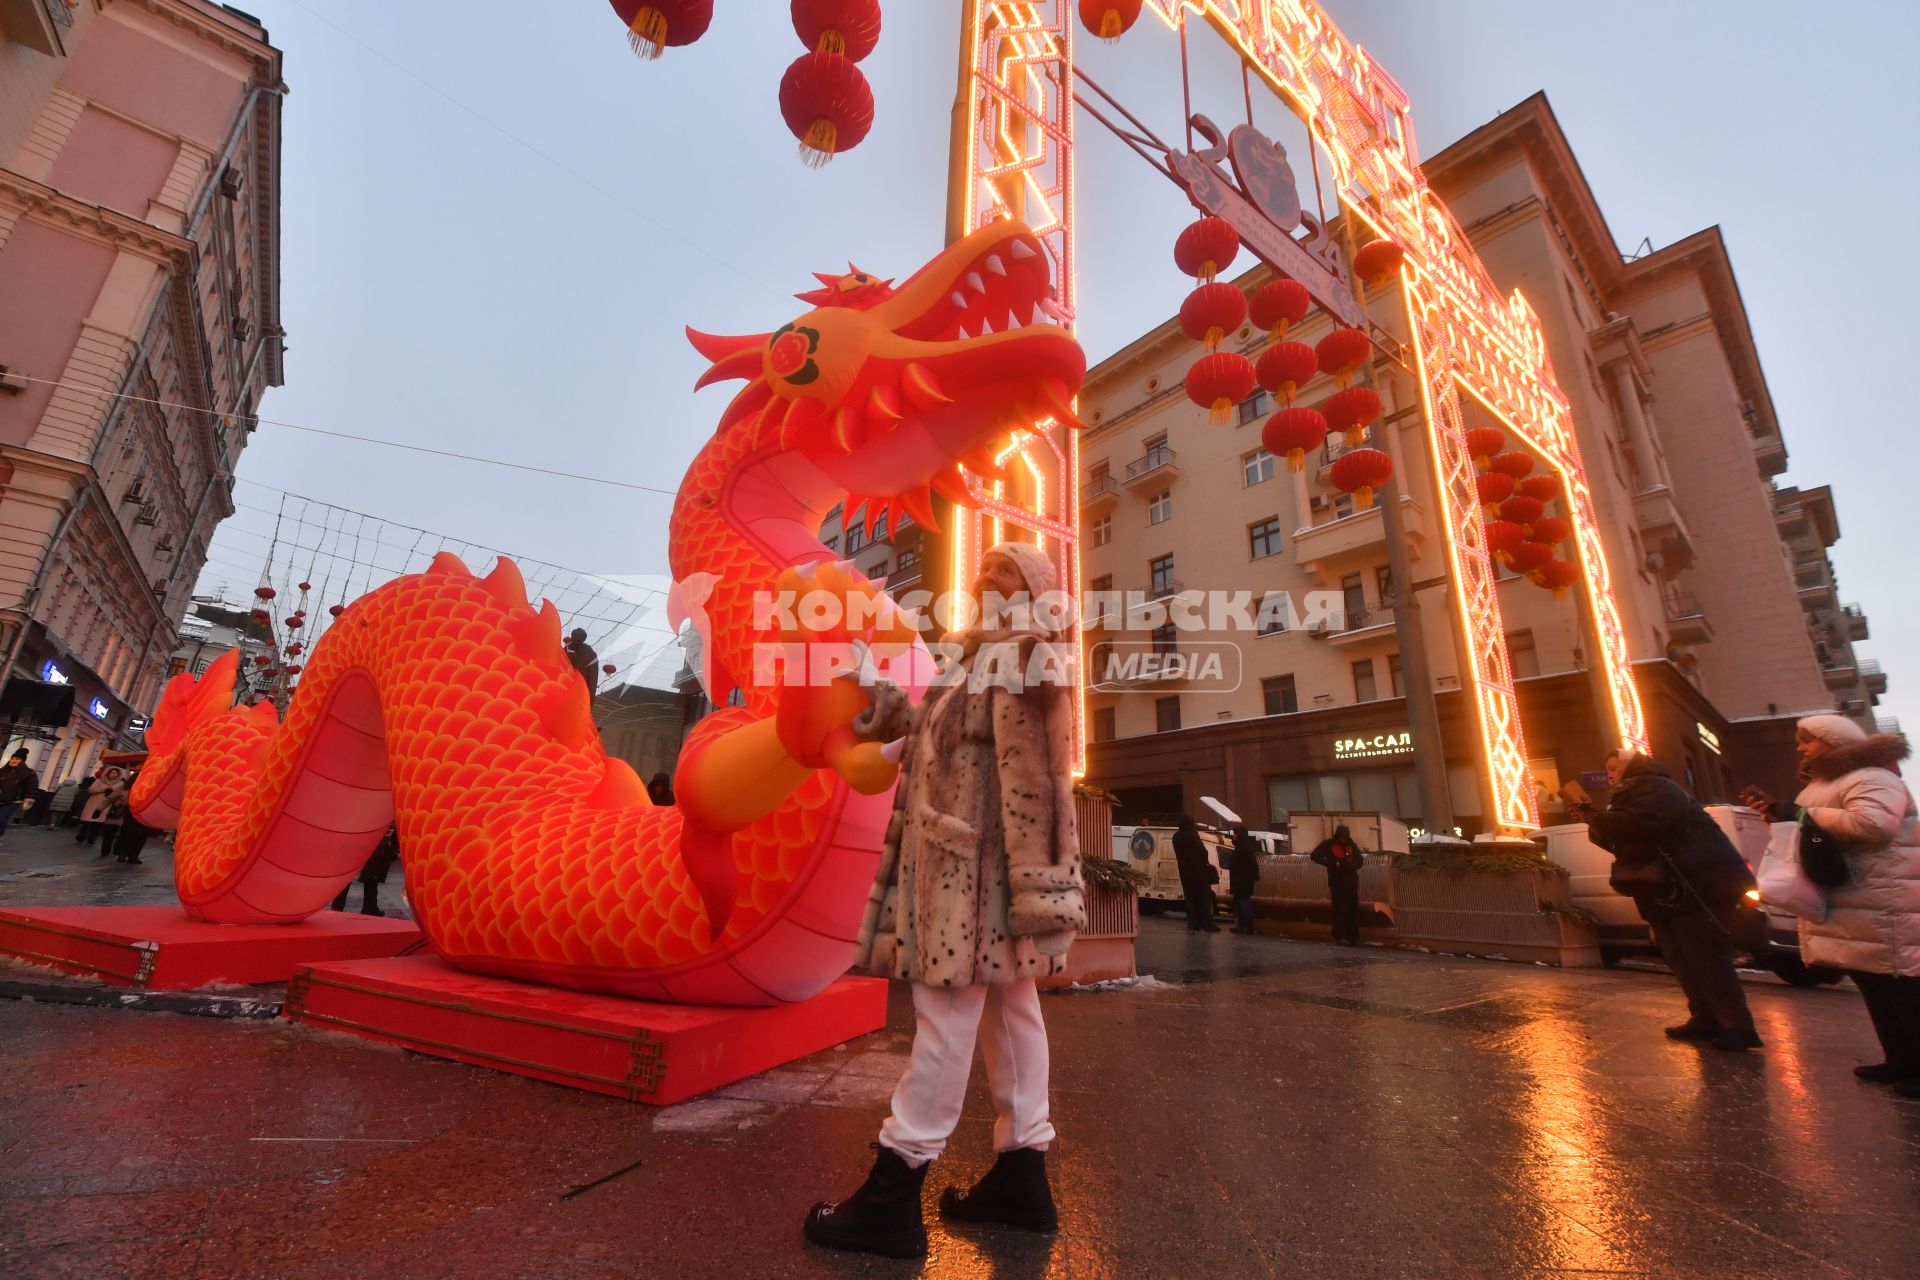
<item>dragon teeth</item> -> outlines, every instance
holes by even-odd
[[[1004,264],[997,255],[989,254],[983,264],[988,271],[999,276],[1005,276],[1007,272]]]
[[[950,302],[958,309],[964,311],[967,306],[967,300],[963,294],[958,291],[954,291],[950,296]]]
[[[984,280],[978,272],[969,272],[965,278],[965,283],[975,293],[984,293],[986,288]]]
[[[1017,239],[1010,242],[1009,249],[1010,256],[1016,260],[1020,260],[1037,256],[1036,251],[1021,240]]]

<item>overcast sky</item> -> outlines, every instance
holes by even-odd
[[[867,142],[817,172],[799,165],[774,100],[781,71],[801,50],[778,0],[724,0],[706,38],[650,64],[635,59],[604,1],[242,0],[286,53],[282,290],[288,384],[267,394],[262,417],[673,488],[731,391],[689,389],[703,366],[680,328],[765,332],[802,309],[787,296],[851,258],[881,274],[906,274],[939,248],[958,7],[943,0],[892,0],[880,49],[865,63],[879,106]],[[1864,604],[1893,685],[1881,713],[1920,712],[1920,667],[1902,661],[1920,635],[1912,578],[1911,412],[1894,376],[1911,364],[1909,302],[1920,282],[1909,230],[1920,185],[1910,158],[1920,119],[1910,86],[1920,7],[1897,0],[1851,0],[1816,17],[1786,0],[1626,0],[1574,7],[1515,0],[1328,0],[1329,11],[1409,92],[1423,152],[1430,154],[1537,90],[1545,89],[1623,250],[1669,243],[1712,223],[1724,229],[1789,446],[1789,483],[1834,485],[1844,536],[1835,553],[1844,599]],[[242,510],[219,535],[208,575],[251,586],[283,490],[598,575],[662,572],[669,496],[421,456],[262,426],[240,464]],[[1080,296],[1083,339],[1095,361],[1173,312],[1187,284],[1169,262],[1183,198],[1096,126],[1080,129]],[[1177,45],[1149,20],[1117,47],[1081,41],[1082,65],[1167,138],[1180,124]],[[1196,105],[1229,117],[1241,101],[1234,64],[1213,53],[1196,60]]]

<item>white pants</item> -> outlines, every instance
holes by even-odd
[[[1030,979],[1013,983],[947,988],[916,983],[911,987],[917,1022],[909,1067],[892,1096],[891,1113],[880,1131],[880,1142],[917,1167],[940,1156],[962,1113],[976,1038],[980,1039],[996,1116],[993,1139],[996,1152],[1028,1147],[1045,1150],[1055,1135],[1049,1116],[1048,1090],[1049,1052],[1036,984]]]

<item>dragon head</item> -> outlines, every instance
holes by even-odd
[[[863,508],[868,526],[894,506],[934,528],[931,492],[965,506],[975,505],[959,467],[992,479],[1002,475],[992,450],[1010,432],[1049,418],[1078,428],[1071,404],[1086,374],[1085,353],[1058,320],[1046,254],[1035,236],[1018,222],[998,221],[955,243],[899,286],[853,268],[843,275],[816,275],[823,287],[797,296],[814,309],[769,334],[723,337],[687,330],[694,347],[714,363],[696,386],[731,378],[749,380],[722,416],[719,431],[754,429],[762,449],[801,452],[845,493],[849,517]]]

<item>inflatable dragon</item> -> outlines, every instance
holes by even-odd
[[[1047,256],[1027,228],[1003,220],[955,244],[899,286],[853,269],[798,297],[813,309],[769,335],[688,337],[712,365],[700,382],[746,378],[679,488],[668,538],[674,578],[712,584],[703,603],[700,668],[715,702],[742,698],[698,723],[681,749],[673,807],[654,807],[634,770],[602,750],[585,685],[566,660],[555,606],[530,607],[519,570],[504,558],[483,578],[443,552],[425,572],[395,579],[350,604],[313,648],[283,722],[270,704],[231,707],[237,650],[196,679],[177,675],[164,690],[130,807],[144,823],[176,830],[176,888],[189,915],[217,923],[295,922],[328,904],[397,821],[408,900],[440,956],[464,970],[675,1002],[762,1005],[809,998],[846,970],[889,814],[893,750],[855,727],[873,698],[857,681],[755,681],[756,645],[858,639],[921,666],[912,622],[874,600],[876,588],[820,544],[816,532],[836,503],[869,527],[890,509],[932,524],[930,492],[968,502],[959,464],[993,475],[992,447],[1011,428],[1049,417],[1070,422],[1086,359],[1054,314]],[[868,604],[866,629],[770,622],[755,594],[813,589]]]

